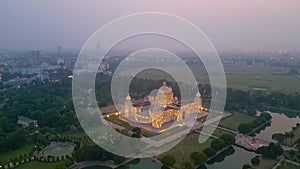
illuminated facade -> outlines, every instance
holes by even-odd
[[[122,116],[123,117],[132,121],[143,123],[149,123],[155,128],[161,128],[164,123],[171,121],[179,121],[177,122],[183,121],[187,119],[194,113],[201,113],[203,108],[202,105],[202,98],[200,93],[198,92],[195,97],[194,102],[182,105],[180,104],[177,97],[174,97],[172,88],[167,86],[168,85],[164,82],[162,86],[159,89],[155,97],[149,96],[146,101],[141,104],[137,105],[132,104],[130,96],[127,96],[124,105]]]

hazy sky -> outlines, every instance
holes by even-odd
[[[98,29],[106,23],[121,16],[131,14],[138,12],[162,12],[174,14],[187,19],[195,24],[204,31],[218,49],[281,49],[300,50],[300,0],[155,0],[118,0],[50,0],[46,1],[38,0],[2,0],[0,3],[0,49],[30,49],[34,48],[45,49],[55,49],[59,44],[65,49],[80,49],[86,40]]]

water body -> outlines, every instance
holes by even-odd
[[[127,168],[132,169],[159,169],[161,168],[161,164],[158,163],[152,160],[152,159],[147,158],[145,159],[141,159],[139,163],[137,164],[129,164],[129,167]],[[122,169],[121,167],[120,169]]]
[[[251,164],[251,159],[257,155],[256,153],[248,151],[242,148],[234,146],[230,149],[228,149],[216,158],[209,162],[213,164],[207,164],[206,167],[208,169],[221,169],[225,168],[232,169],[241,169],[244,164]]]
[[[111,169],[111,168],[103,166],[94,166],[92,167],[87,167],[83,169]]]
[[[297,123],[300,123],[300,118],[298,117],[290,118],[283,114],[268,112],[271,114],[272,118],[271,126],[265,127],[267,128],[255,136],[266,141],[273,141],[272,139],[272,135],[275,133],[283,133],[288,132],[292,130],[292,127],[295,127]]]
[[[252,152],[250,152],[242,148],[237,147],[233,147],[233,151],[232,149],[227,150],[215,159],[208,164],[206,165],[207,169],[221,169],[225,167],[231,169],[241,169],[244,164],[251,164],[251,159],[257,155],[256,153]],[[288,132],[292,130],[292,127],[295,127],[297,123],[300,123],[300,119],[299,117],[295,117],[291,118],[283,114],[268,112],[271,114],[272,118],[271,125],[267,127],[258,134],[257,133],[256,137],[267,141],[272,141],[272,134],[277,133],[283,133]]]
[[[213,160],[209,161],[205,168],[210,169],[221,169],[225,168],[232,169],[241,169],[244,164],[251,164],[251,159],[257,155],[256,153],[248,151],[244,149],[239,147],[233,146],[232,148],[225,151]],[[298,122],[300,124],[300,118],[298,117],[290,118],[283,114],[268,112],[272,115],[272,120],[271,125],[256,135],[256,137],[267,141],[272,141],[272,133],[283,133],[291,131],[293,126],[294,128]],[[127,164],[129,165],[119,169],[155,169],[160,169],[161,165],[155,162],[150,159],[141,159],[138,164]],[[93,169],[108,169],[105,167],[100,167],[90,168]]]
[[[142,159],[136,163],[127,164],[127,165],[117,168],[119,169],[160,169],[161,167],[161,165],[160,164],[156,162],[151,160],[152,159],[146,158],[148,159]],[[94,166],[92,167],[87,167],[83,169],[110,169],[109,167],[101,166]]]

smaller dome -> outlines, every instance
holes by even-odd
[[[126,98],[126,100],[131,100],[131,98],[129,94]]]
[[[198,91],[196,95],[197,97],[201,97],[201,95],[199,91]]]

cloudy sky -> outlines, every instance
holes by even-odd
[[[51,0],[47,1],[35,0],[27,0],[23,1],[11,0],[4,0],[0,2],[0,49],[30,49],[34,48],[45,49],[54,49],[59,45],[66,49],[80,49],[84,43],[95,31],[108,22],[122,16],[139,12],[163,12],[173,14],[185,18],[198,26],[210,39],[218,50],[229,49],[237,50],[244,49],[277,49],[300,50],[300,0],[208,0],[146,0],[138,1],[128,0],[124,1],[108,0]]]

